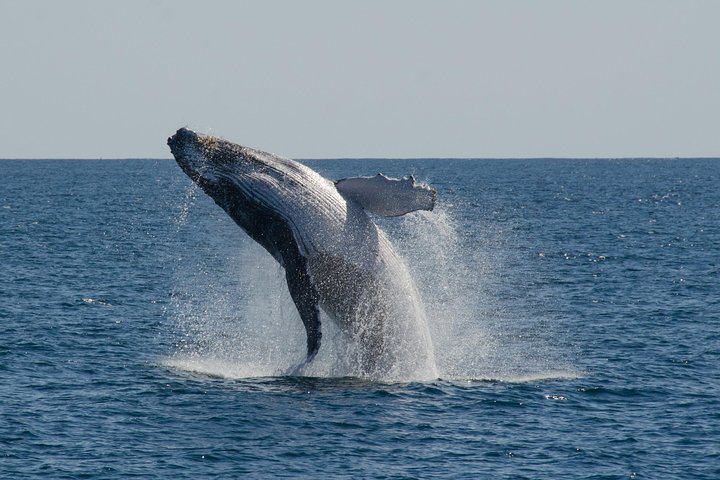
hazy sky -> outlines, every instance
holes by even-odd
[[[611,1],[416,1],[198,1],[0,0],[0,158],[67,158],[170,157],[165,139],[181,126],[217,134],[234,141],[295,158],[376,157],[559,157],[720,156],[720,1],[685,0]]]

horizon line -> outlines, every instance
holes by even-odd
[[[537,160],[716,160],[720,159],[720,155],[714,156],[631,156],[624,157],[612,156],[607,157],[597,156],[544,156],[522,157],[380,157],[374,156],[362,157],[295,157],[291,159],[298,161],[346,161],[351,160],[355,161],[376,160],[428,161],[433,160],[461,160],[465,161],[512,160],[526,160],[530,161]],[[0,157],[0,161],[129,161],[175,161],[172,157],[84,157],[79,158],[65,157],[12,157],[4,158]]]

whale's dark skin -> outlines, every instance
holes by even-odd
[[[218,182],[209,181],[202,176],[199,170],[193,168],[193,164],[184,148],[204,139],[188,129],[179,129],[176,134],[168,139],[168,144],[182,170],[196,183],[254,240],[266,249],[285,270],[288,288],[306,329],[308,360],[312,360],[319,350],[322,335],[320,327],[318,294],[309,278],[305,259],[300,253],[288,224],[278,215],[267,209],[261,208],[229,179],[221,177]],[[238,150],[232,145],[228,145],[216,139],[214,149],[206,149],[204,153],[210,161],[229,165],[236,161]],[[265,165],[251,150],[246,149],[244,157],[248,162],[262,169]]]
[[[363,357],[364,370],[372,372],[379,357],[389,354],[385,339],[388,325],[403,325],[404,332],[408,330],[406,323],[421,320],[417,335],[418,343],[426,342],[429,352],[421,361],[435,365],[422,309],[407,299],[417,295],[412,280],[387,239],[363,210],[363,202],[382,214],[395,215],[420,208],[432,209],[436,192],[423,185],[415,185],[414,179],[393,180],[383,176],[353,179],[336,184],[297,162],[182,128],[167,140],[171,151],[182,170],[198,185],[254,240],[267,250],[284,269],[289,291],[303,322],[307,336],[307,365],[318,353],[322,338],[320,315],[321,308],[345,331],[349,332],[366,347]],[[378,192],[387,194],[387,202],[378,201]],[[346,199],[340,192],[344,187],[348,191]],[[399,209],[404,204],[411,205],[405,210]]]

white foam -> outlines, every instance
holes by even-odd
[[[586,372],[567,370],[549,370],[530,373],[522,373],[514,374],[511,372],[498,372],[496,373],[488,372],[488,375],[477,378],[468,378],[462,380],[471,381],[482,381],[508,383],[534,383],[561,380],[573,380],[587,377]],[[461,379],[449,379],[457,381]]]
[[[232,379],[236,380],[239,379],[281,376],[283,372],[270,370],[266,364],[254,364],[228,361],[227,359],[220,359],[211,357],[173,356],[162,360],[160,364],[165,367],[177,370],[218,378]]]

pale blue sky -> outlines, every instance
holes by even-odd
[[[547,157],[720,156],[720,1],[685,0],[681,1],[537,1],[196,1],[0,0],[0,158],[66,158],[171,157],[164,140],[181,125],[295,158],[378,157]]]

